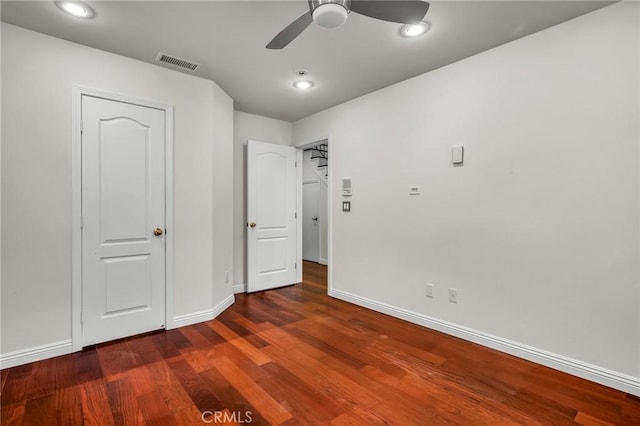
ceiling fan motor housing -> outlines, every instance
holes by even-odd
[[[336,28],[344,24],[348,16],[351,0],[308,0],[311,14],[315,23],[319,26],[325,28]]]

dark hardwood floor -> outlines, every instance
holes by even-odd
[[[306,262],[303,284],[252,295],[237,295],[236,303],[215,320],[165,332],[154,333],[104,344],[76,353],[1,371],[1,425],[190,425],[228,423],[248,424],[359,425],[387,424],[402,425],[461,424],[465,425],[530,424],[640,425],[640,398],[599,385],[328,297],[326,293],[326,267]]]

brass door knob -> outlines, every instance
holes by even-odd
[[[160,228],[154,228],[153,233],[156,236],[161,236],[163,234],[163,230]]]
[[[250,222],[249,225],[252,229],[253,228],[256,226],[256,223],[254,222]]]

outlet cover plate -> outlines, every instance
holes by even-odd
[[[434,297],[433,295],[434,285],[429,283],[427,283],[425,287],[425,296],[429,298],[433,298]]]

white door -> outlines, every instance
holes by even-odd
[[[319,262],[320,241],[319,212],[319,207],[320,185],[318,181],[303,182],[303,225],[303,259],[315,262]]]
[[[165,112],[158,109],[90,96],[82,95],[82,214],[83,218],[82,249],[82,342],[84,346],[162,328],[165,324],[165,244],[164,240],[165,200]]]
[[[297,176],[296,169],[296,149],[292,147],[259,142],[249,141],[247,151],[247,220],[248,248],[247,252],[248,272],[248,292],[260,291],[296,283],[297,240],[296,189]]]

